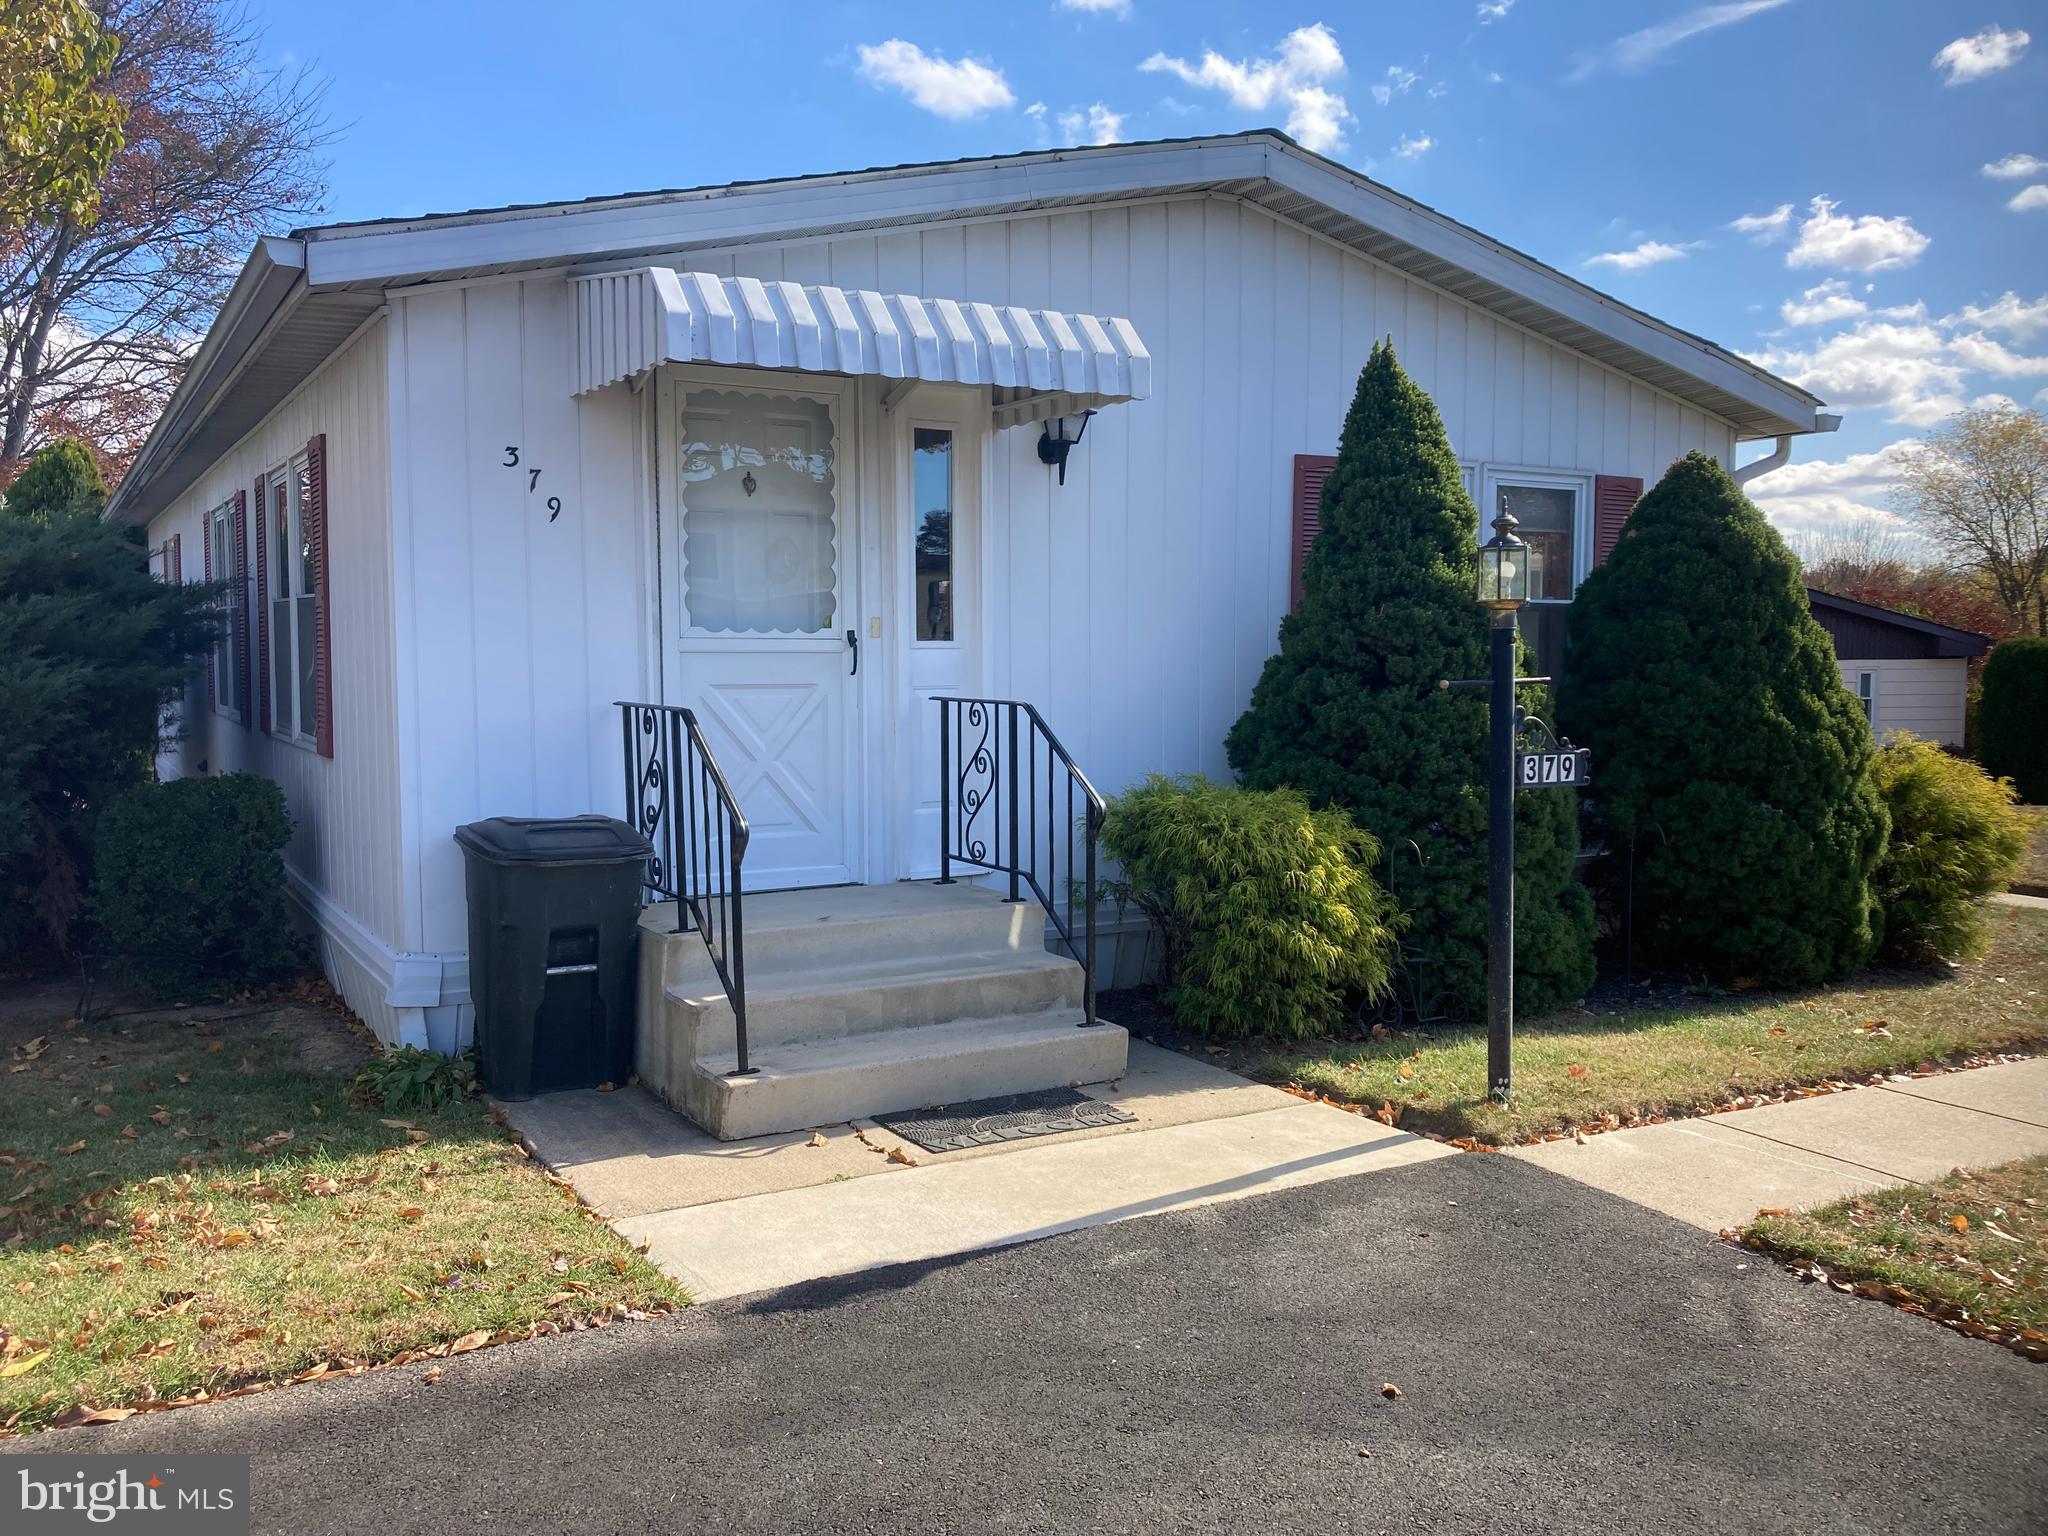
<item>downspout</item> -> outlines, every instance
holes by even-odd
[[[1774,450],[1764,457],[1735,470],[1733,477],[1737,484],[1745,486],[1752,481],[1784,466],[1790,460],[1793,434],[1781,434],[1776,437]],[[1814,433],[1832,433],[1838,429],[1842,419],[1838,414],[1816,414]]]

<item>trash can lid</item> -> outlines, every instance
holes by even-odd
[[[627,823],[604,815],[587,814],[563,818],[490,818],[456,828],[455,839],[466,851],[494,863],[569,866],[631,862],[647,859],[653,850],[649,840]]]

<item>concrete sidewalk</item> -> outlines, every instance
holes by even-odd
[[[1243,1079],[1190,1056],[1133,1041],[1124,1078],[1081,1090],[1133,1114],[1133,1122],[935,1154],[915,1147],[870,1120],[727,1143],[711,1138],[638,1089],[610,1094],[560,1094],[505,1106],[511,1124],[580,1196],[701,1302],[891,1265],[1014,1244],[1059,1233],[1455,1155],[1449,1147]]]
[[[1808,1208],[1887,1184],[1931,1181],[1958,1167],[1984,1167],[2048,1151],[2048,1058],[1929,1077],[1896,1079],[1884,1085],[1735,1112],[1508,1150],[1508,1154],[1710,1231],[1740,1226],[1765,1208]]]

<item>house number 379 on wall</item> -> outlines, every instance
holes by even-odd
[[[542,477],[542,470],[521,465],[521,449],[515,445],[506,445],[501,466],[510,469],[524,468],[527,476],[527,491],[529,495],[537,494],[537,489]],[[546,499],[550,524],[558,518],[562,510],[562,502],[559,496],[550,495]]]

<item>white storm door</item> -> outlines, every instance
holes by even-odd
[[[692,710],[750,825],[744,887],[758,890],[854,882],[859,848],[855,702],[852,579],[858,560],[844,501],[854,481],[842,462],[837,419],[845,399],[838,392],[799,392],[733,383],[699,384],[684,376],[673,383],[674,557],[681,624],[671,698]]]

